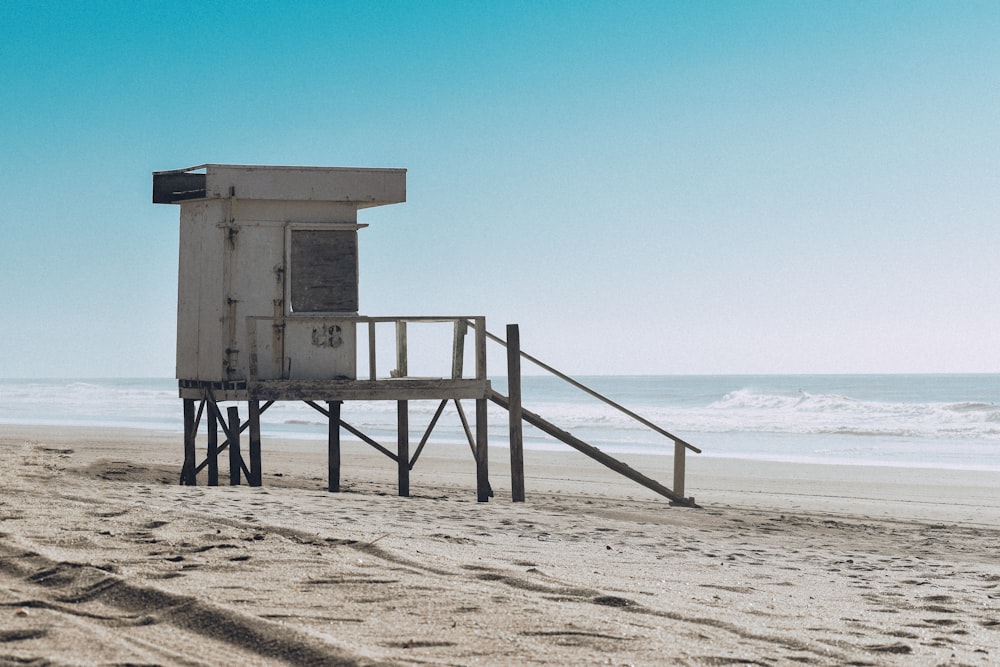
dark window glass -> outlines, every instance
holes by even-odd
[[[358,312],[357,231],[305,230],[291,230],[290,275],[291,312]]]

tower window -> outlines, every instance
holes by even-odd
[[[290,304],[292,312],[347,312],[354,313],[358,311],[358,255],[357,234],[355,230],[336,230],[292,229],[290,233]]]

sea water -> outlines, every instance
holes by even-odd
[[[795,462],[1000,470],[1000,375],[959,375],[582,376],[576,379],[704,451],[702,455]],[[126,427],[181,434],[182,405],[173,379],[46,380],[0,380],[0,424],[21,424]],[[673,454],[672,441],[555,377],[525,376],[522,380],[523,406],[583,440],[613,454]],[[262,415],[262,436],[324,441],[327,436],[326,417],[302,402],[280,402]],[[376,439],[390,444],[395,439],[396,404],[390,401],[344,403],[342,419]],[[466,442],[466,434],[454,402],[447,403],[430,441]],[[411,442],[418,442],[437,409],[439,401],[410,402]],[[507,447],[507,413],[490,403],[490,447]],[[526,449],[566,449],[565,445],[525,424]],[[493,378],[494,389],[506,394],[506,378]],[[474,419],[474,401],[462,402],[469,421]]]

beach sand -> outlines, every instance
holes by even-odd
[[[180,487],[180,436],[127,430],[0,426],[0,665],[377,665],[984,665],[1000,663],[1000,473],[782,464],[690,456],[687,489],[703,509],[673,508],[663,499],[573,452],[526,452],[527,503],[511,504],[504,448],[491,448],[492,502],[475,502],[475,466],[468,448],[431,444],[414,469],[409,499],[395,495],[395,463],[359,442],[344,444],[342,494],[326,492],[325,442],[264,442],[264,487]],[[655,478],[671,481],[669,457],[631,458],[633,465]]]

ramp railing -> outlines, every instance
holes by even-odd
[[[483,329],[486,337],[507,349],[509,398],[491,389],[489,399],[510,412],[512,472],[512,490],[515,501],[524,501],[521,421],[525,421],[553,437],[578,450],[620,474],[671,500],[673,504],[697,508],[693,497],[684,497],[686,454],[688,450],[700,454],[702,450],[629,409],[520,349],[518,325],[507,325],[507,340]],[[640,473],[621,461],[565,431],[540,416],[521,408],[520,383],[520,359],[524,359],[670,440],[674,445],[672,489]],[[469,325],[475,329],[478,322],[469,321]]]

